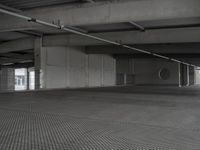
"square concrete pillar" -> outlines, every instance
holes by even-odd
[[[40,89],[40,78],[41,62],[41,54],[42,42],[42,38],[37,38],[35,39],[34,48],[34,57],[35,61],[34,59],[35,73],[35,89]]]
[[[189,67],[189,84],[190,86],[195,84],[195,71],[194,67],[190,66]]]
[[[190,78],[189,73],[189,66],[188,65],[180,64],[180,86],[189,86],[190,80],[190,79],[189,76]]]
[[[15,84],[15,76],[14,69],[12,68],[2,68],[0,72],[0,91],[10,91],[14,90]]]

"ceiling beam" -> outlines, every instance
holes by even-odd
[[[22,63],[24,62],[18,63],[20,62],[16,63],[17,62],[10,63],[10,66],[9,64],[5,65],[3,65],[1,64],[0,68],[1,67],[2,68],[6,67],[5,68],[11,67],[12,68],[27,68],[34,67],[34,62],[33,61],[31,62],[32,61],[28,62]]]
[[[83,0],[83,1],[91,3],[95,3],[95,0]]]
[[[188,28],[186,29],[172,29],[148,30],[145,32],[132,31],[122,32],[104,33],[100,33],[90,34],[92,35],[105,38],[107,39],[111,39],[114,41],[119,41],[123,43],[132,45],[141,44],[139,45],[148,44],[156,44],[154,45],[170,43],[172,44],[181,43],[184,45],[185,43],[191,44],[189,43],[200,43],[200,28]],[[77,35],[69,34],[63,34],[59,35],[49,35],[43,36],[43,46],[47,47],[50,46],[95,46],[106,45],[105,43],[83,37]],[[15,51],[21,51],[30,49],[34,49],[34,38],[32,37],[27,38],[26,36],[26,38],[22,38],[20,39],[2,43],[0,45],[0,53],[3,53]],[[148,47],[143,47],[141,48],[147,49],[151,51],[151,47],[146,46]],[[199,51],[200,47],[196,47],[194,52]],[[155,49],[157,52],[157,48],[155,45],[152,49]],[[118,48],[114,48],[114,50],[118,51]],[[191,45],[188,47],[188,51],[189,50]],[[192,46],[190,50],[193,50]],[[184,46],[183,47],[180,49],[184,49]],[[98,48],[97,46],[94,50]]]
[[[188,52],[195,53],[200,53],[199,48],[200,50],[200,30],[192,30],[192,29],[188,31],[186,30],[182,30],[175,32],[173,30],[169,31],[161,32],[150,32],[148,31],[144,32],[140,32],[144,35],[137,34],[137,31],[133,32],[126,32],[111,34],[94,34],[96,35],[105,37],[109,39],[111,38],[115,40],[119,40],[118,37],[119,35],[125,43],[132,45],[137,48],[144,49],[157,53],[161,51],[164,53],[184,53]],[[111,46],[107,46],[104,44],[94,40],[90,40],[76,35],[67,35],[63,35],[43,36],[43,47],[60,46],[87,46],[90,53],[127,53],[134,53],[127,50],[120,47]],[[4,53],[18,51],[22,51],[27,50],[34,49],[34,38],[25,38],[7,42],[0,44],[0,53]],[[171,38],[171,44],[166,44]],[[168,33],[165,37],[162,35]],[[145,38],[148,36],[149,38]],[[129,38],[132,37],[132,39]]]
[[[175,53],[168,53],[162,54],[164,53],[160,53],[158,54],[164,55],[168,57],[179,58],[177,59],[182,59],[184,60],[186,58],[200,58],[200,52],[199,54],[187,53],[182,54],[178,53],[179,54]],[[130,58],[156,58],[154,57],[149,55],[141,54],[142,53],[138,54],[138,53],[136,54],[115,54],[114,57],[117,58],[127,58],[125,59]]]
[[[44,35],[42,33],[31,31],[17,31],[15,32],[19,33],[31,36],[42,37]]]
[[[164,29],[152,30],[148,30],[145,32],[132,31],[116,32],[103,33],[99,33],[89,34],[95,36],[96,36],[110,40],[116,41],[120,42],[124,44],[146,44],[177,43],[195,43],[200,42],[200,27],[196,27],[198,28],[191,28],[183,29],[185,28],[175,29]],[[75,35],[62,34],[60,35],[56,35],[44,36],[43,39],[43,45],[46,46],[57,46],[61,45],[66,46],[85,46],[104,45],[108,45],[104,43],[93,39],[89,39],[81,36]]]
[[[22,63],[26,61],[28,63],[29,62],[33,62],[33,59],[9,59],[5,60],[0,60],[0,64],[3,65],[7,65],[5,66],[9,65],[9,66],[14,64],[15,63]]]
[[[195,54],[200,54],[200,50],[199,52],[200,47],[200,43],[176,43],[172,44],[137,44],[133,46],[140,49],[147,49],[152,52],[155,53],[166,54],[170,53],[171,54]],[[87,47],[86,48],[86,53],[91,54],[127,54],[138,54],[138,52],[131,52],[127,50],[120,47],[106,46],[89,46]]]
[[[53,22],[51,21],[57,22],[59,19],[63,25],[74,26],[90,25],[99,24],[104,24],[122,22],[128,22],[132,20],[136,22],[147,21],[163,20],[168,19],[174,19],[200,18],[200,0],[169,0],[165,1],[157,0],[152,0],[150,1],[115,1],[108,3],[97,3],[94,5],[82,5],[78,7],[76,6],[73,7],[68,5],[57,6],[44,8],[36,8],[38,9],[24,11],[23,13],[30,17],[39,18],[48,22]],[[10,17],[6,15],[0,15],[0,18],[2,21],[0,25],[0,32],[5,31],[31,28],[34,30],[42,26],[27,22],[17,18]]]
[[[29,50],[34,48],[34,38],[30,37],[31,38],[23,38],[7,42],[2,43],[0,46],[0,53],[5,53],[19,51]]]

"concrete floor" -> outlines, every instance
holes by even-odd
[[[3,150],[200,150],[200,87],[181,88],[171,87],[133,87],[128,87],[102,88],[90,89],[68,90],[44,91],[40,92],[4,93],[0,94],[0,149]]]

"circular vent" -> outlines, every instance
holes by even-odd
[[[166,80],[170,78],[170,73],[169,69],[165,68],[161,68],[163,69],[160,69],[159,74],[159,78],[163,80]]]

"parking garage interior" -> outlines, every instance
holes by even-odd
[[[200,0],[170,0],[166,1],[156,0],[36,0],[0,0],[0,149],[5,150],[200,150],[200,144],[200,9]]]

